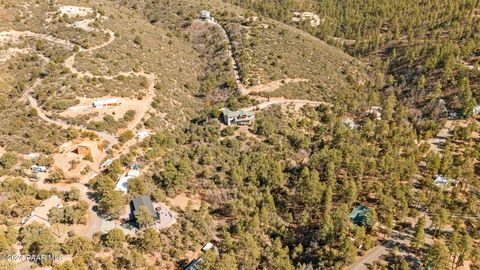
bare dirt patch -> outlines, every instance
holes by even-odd
[[[92,105],[95,99],[91,98],[80,98],[80,103],[76,106],[70,108],[59,114],[63,117],[74,118],[81,116],[92,114],[96,115],[89,119],[92,121],[102,121],[103,117],[107,115],[111,115],[117,120],[123,117],[127,111],[131,110],[135,111],[135,115],[144,115],[148,109],[146,105],[144,100],[133,99],[121,98],[122,104],[116,107],[104,108],[93,108]],[[103,97],[103,99],[115,98],[113,97]]]
[[[190,202],[193,210],[199,210],[201,205],[201,200],[199,196],[197,195],[190,197],[189,198],[186,194],[182,193],[172,198],[167,198],[167,202],[172,206],[180,208],[181,210],[185,210],[187,207]]]
[[[288,78],[286,79],[278,80],[270,82],[271,83],[257,85],[244,90],[245,95],[258,93],[261,92],[272,92],[278,89],[282,86],[286,84],[292,83],[305,82],[309,81],[308,79],[304,79],[300,78],[292,79]]]
[[[76,140],[78,141],[68,142],[64,144],[60,147],[59,152],[53,155],[54,161],[54,167],[59,168],[64,172],[66,178],[75,179],[80,179],[84,177],[81,172],[88,166],[92,168],[97,168],[100,166],[100,162],[104,159],[105,155],[102,148],[102,143],[99,141],[83,140]],[[92,157],[93,161],[85,160],[84,158],[86,154],[79,152],[79,148],[83,149],[87,149],[83,151],[88,151]]]

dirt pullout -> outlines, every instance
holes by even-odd
[[[298,78],[294,79],[288,78],[286,79],[278,80],[265,84],[257,85],[244,90],[243,94],[246,95],[251,95],[256,93],[265,92],[272,92],[278,89],[284,85],[291,83],[307,82],[309,81],[308,79]]]

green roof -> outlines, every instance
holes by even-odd
[[[223,112],[224,115],[228,117],[232,117],[247,116],[253,116],[254,114],[253,112],[249,111],[240,110],[236,111],[230,111],[229,109],[225,109]]]
[[[370,211],[371,210],[367,207],[363,205],[358,205],[352,210],[349,216],[351,221],[356,225],[367,226],[369,225],[368,215]]]

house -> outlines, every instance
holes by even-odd
[[[85,145],[81,145],[83,144],[79,145],[78,145],[75,151],[78,155],[86,156],[92,153],[91,152],[91,151],[89,146]]]
[[[102,163],[100,167],[101,169],[105,169],[106,168],[112,164],[113,160],[109,159],[108,159],[103,163]]]
[[[139,131],[136,135],[136,138],[140,141],[141,141],[148,137],[152,134],[150,131],[146,130],[141,130],[143,131]]]
[[[354,208],[353,209],[350,214],[349,217],[352,223],[356,224],[355,225],[367,227],[371,226],[369,218],[370,209],[367,207],[363,205],[359,205]]]
[[[345,118],[340,121],[347,127],[351,129],[356,129],[360,126],[357,123],[356,124],[352,118]]]
[[[436,177],[434,181],[434,185],[441,188],[448,187],[451,183],[455,182],[455,181],[444,176],[440,175],[436,176]]]
[[[131,213],[131,218],[134,219],[138,211],[142,206],[146,207],[154,219],[157,220],[159,217],[158,213],[157,213],[149,196],[147,196],[143,195],[135,198],[131,201],[130,205]]]
[[[51,209],[56,208],[63,208],[63,206],[60,198],[56,196],[53,196],[48,199],[43,201],[40,206],[35,208],[33,212],[27,217],[22,220],[22,224],[23,226],[31,224],[32,222],[36,222],[49,226],[49,213]]]
[[[32,169],[33,173],[37,174],[40,173],[46,173],[47,171],[47,170],[46,166],[42,166],[34,165],[31,167],[31,171]]]
[[[95,108],[103,108],[116,107],[121,105],[122,103],[121,99],[114,98],[112,99],[98,99],[93,102],[92,107]]]
[[[308,21],[310,22],[310,26],[315,27],[319,26],[321,23],[325,22],[325,19],[321,19],[320,16],[311,12],[294,12],[293,15],[292,21],[298,23],[302,22],[303,21]]]
[[[138,170],[139,172],[140,168],[140,164],[139,166],[137,163],[135,163],[131,165],[130,168],[132,170]]]
[[[127,177],[135,178],[136,177],[140,176],[140,170],[132,169],[127,173]]]
[[[473,109],[473,115],[476,115],[480,114],[480,105],[476,105]]]
[[[241,110],[235,111],[231,111],[228,109],[222,109],[222,118],[223,122],[227,125],[237,124],[238,125],[248,125],[252,124],[255,118],[254,112]]]
[[[378,106],[373,106],[366,112],[371,115],[376,119],[374,120],[381,120],[382,118],[382,107]]]
[[[133,164],[135,165],[132,165],[131,169],[127,174],[127,175],[120,178],[115,187],[114,190],[122,191],[123,193],[127,194],[128,190],[128,180],[135,178],[139,176],[140,176],[140,169],[138,165],[137,164]]]
[[[183,269],[185,270],[199,270],[198,265],[199,267],[199,264],[203,261],[203,257],[204,256],[200,257],[191,261],[186,267],[186,268]]]
[[[211,249],[214,245],[210,242],[207,243],[203,246],[201,250],[205,252]]]
[[[214,18],[212,17],[210,12],[206,10],[201,10],[203,11],[200,11],[199,15],[199,19],[206,22],[214,22]]]
[[[132,179],[133,177],[124,176],[120,178],[120,179],[116,184],[114,190],[121,191],[126,194],[127,194],[128,190],[128,180]]]

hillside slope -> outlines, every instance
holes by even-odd
[[[65,6],[61,3],[35,5],[9,0],[5,6],[8,14],[21,14],[17,17],[4,16],[0,29],[3,37],[1,45],[5,50],[18,47],[23,50],[13,54],[0,64],[4,67],[17,63],[26,67],[21,71],[31,75],[19,77],[16,70],[4,69],[5,78],[11,77],[21,81],[5,82],[5,91],[10,92],[13,98],[26,93],[14,89],[20,83],[26,90],[41,76],[39,83],[28,92],[35,97],[42,108],[52,114],[61,113],[82,102],[104,97],[122,97],[128,104],[145,103],[144,108],[153,102],[153,107],[149,112],[147,125],[151,128],[169,127],[174,129],[175,125],[186,122],[198,112],[200,100],[194,96],[198,86],[197,77],[201,75],[205,68],[205,61],[201,60],[198,53],[182,38],[177,37],[168,30],[150,24],[137,12],[108,1],[91,4],[85,3],[80,4],[90,11],[85,14],[62,14],[59,10]],[[68,114],[67,121],[89,126],[93,128],[113,131],[126,125],[121,123],[113,123],[115,127],[109,129],[108,124],[102,117],[111,113],[98,113],[87,111],[73,115]],[[135,109],[137,116],[147,112]],[[154,88],[152,93],[148,90],[150,82]],[[122,115],[115,116],[117,122]],[[30,60],[27,66],[25,57]],[[155,79],[149,82],[148,76]],[[32,68],[30,72],[25,68]]]
[[[224,27],[233,46],[233,54],[239,66],[241,79],[246,87],[269,83],[273,81],[284,79],[304,79],[302,83],[296,84],[286,84],[276,91],[270,92],[269,96],[281,96],[292,98],[335,101],[341,96],[354,94],[359,85],[363,85],[369,79],[368,68],[361,63],[340,50],[331,46],[307,33],[279,22],[261,17],[253,12],[244,10],[238,7],[218,1],[212,1],[205,3],[198,1],[123,1],[124,5],[143,10],[148,20],[155,24],[175,30],[181,36],[196,19],[199,11],[205,9],[210,11],[217,22]]]

